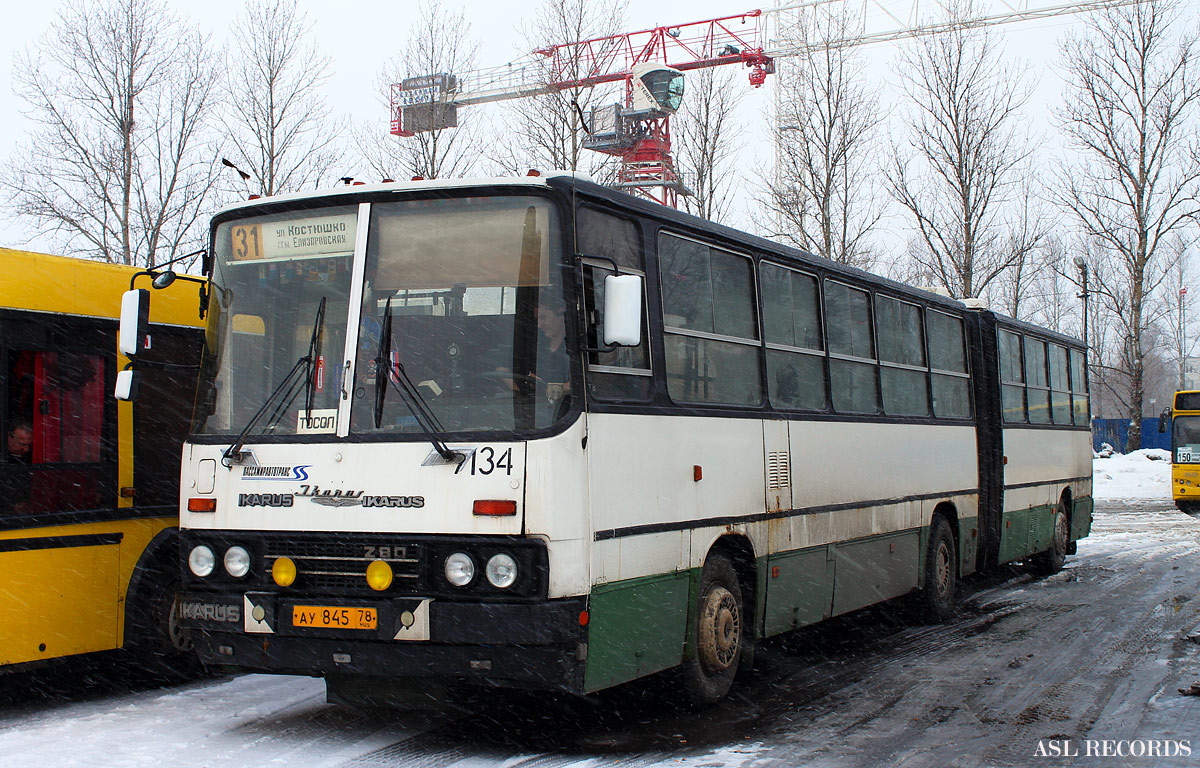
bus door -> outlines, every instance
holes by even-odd
[[[5,319],[0,341],[0,416],[6,443],[0,470],[0,571],[5,577],[0,594],[0,625],[7,628],[0,636],[0,663],[12,663],[110,648],[116,645],[120,534],[104,530],[103,525],[115,506],[115,407],[106,402],[105,393],[112,387],[106,373],[114,368],[111,332],[57,318],[46,320]]]

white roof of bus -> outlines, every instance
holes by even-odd
[[[398,181],[374,183],[358,183],[317,190],[289,193],[238,202],[223,207],[219,213],[267,203],[298,201],[319,198],[333,198],[346,195],[355,195],[377,191],[454,189],[475,186],[547,186],[547,178],[570,177],[594,183],[593,179],[585,173],[566,171],[551,171],[537,176],[519,176],[452,179],[437,179],[413,181]]]

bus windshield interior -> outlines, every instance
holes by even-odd
[[[1174,460],[1178,463],[1200,463],[1200,415],[1187,415],[1183,416],[1176,416],[1173,421],[1173,432],[1172,441],[1175,455]]]
[[[393,203],[373,206],[367,252],[352,422],[352,432],[399,434],[421,431],[414,407],[428,407],[434,427],[448,433],[527,430],[547,427],[569,410],[572,396],[560,259],[559,236],[550,204],[528,197],[493,197]],[[381,332],[390,329],[390,337],[381,344]],[[387,360],[379,360],[380,351],[387,349]],[[385,375],[391,380],[385,384],[376,378]]]

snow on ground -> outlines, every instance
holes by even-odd
[[[1162,449],[1143,449],[1127,454],[1113,454],[1107,458],[1097,455],[1093,461],[1093,494],[1096,499],[1126,499],[1171,500],[1171,473],[1170,452]]]

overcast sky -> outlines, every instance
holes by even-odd
[[[380,68],[403,48],[409,29],[409,16],[417,11],[414,1],[346,0],[339,2],[301,0],[300,5],[312,22],[321,47],[333,59],[333,73],[325,93],[333,112],[359,121],[373,119],[386,132],[388,117],[372,88]],[[6,163],[12,147],[23,139],[30,126],[21,114],[25,104],[12,93],[13,58],[40,39],[55,17],[60,3],[56,0],[20,3],[19,10],[10,10],[0,50],[0,106],[6,119],[0,123],[0,155]],[[1067,18],[999,27],[1009,55],[1028,60],[1041,85],[1030,109],[1030,130],[1034,133],[1051,131],[1043,116],[1061,88],[1053,67],[1056,39],[1074,22]],[[499,2],[495,0],[443,0],[445,7],[465,6],[471,19],[471,34],[481,41],[480,67],[500,65],[523,53],[520,26],[524,16],[537,7],[536,2]],[[629,3],[629,31],[736,14],[756,7],[736,0],[658,0]],[[201,2],[169,1],[179,17],[191,19],[212,35],[214,44],[226,44],[228,24],[239,15],[244,0],[205,0]],[[743,163],[748,167],[771,157],[764,138],[765,112],[770,89],[768,85],[744,99],[741,117],[746,129],[747,145]],[[866,48],[870,75],[887,92],[895,92],[897,84],[889,81],[900,44],[879,44]],[[20,221],[0,220],[0,245],[47,250],[53,245],[34,236],[31,228]],[[903,19],[913,0],[888,0]],[[1197,10],[1187,11],[1194,25]],[[1031,0],[1038,5],[1048,5],[1044,0]],[[742,194],[743,207],[749,196]],[[990,0],[998,8],[1000,0]]]

